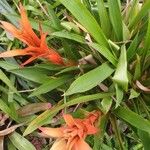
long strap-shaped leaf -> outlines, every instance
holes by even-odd
[[[106,46],[108,49],[109,47],[109,45],[105,36],[100,27],[95,19],[85,6],[78,0],[60,0],[61,3],[72,13],[75,17],[87,30],[99,44]]]
[[[66,92],[66,95],[70,95],[72,94],[79,93],[87,91],[91,89],[99,84],[111,75],[114,71],[108,64],[109,63],[105,63],[100,66],[92,70],[81,76],[74,81]]]
[[[19,95],[18,91],[17,90],[13,85],[6,75],[3,73],[1,69],[0,70],[0,80],[2,80],[13,92]]]
[[[15,147],[19,150],[36,150],[36,149],[31,142],[30,142],[25,138],[16,132],[15,132],[9,136],[10,141],[12,142]]]
[[[115,33],[118,40],[119,41],[123,39],[123,26],[121,13],[119,5],[119,1],[117,0],[108,0],[110,16],[111,22]]]
[[[24,136],[29,134],[35,130],[39,127],[47,123],[47,120],[49,120],[57,113],[64,108],[67,107],[71,106],[76,104],[83,103],[90,101],[92,101],[103,98],[112,96],[115,93],[98,93],[100,94],[95,94],[83,96],[81,96],[77,98],[73,99],[66,103],[52,108],[52,109],[46,111],[40,115],[35,119],[31,122],[27,128],[24,133]]]
[[[138,24],[139,21],[149,12],[150,8],[150,1],[148,1],[150,0],[146,1],[142,7],[142,9],[140,11],[133,19],[130,23],[129,26],[130,29],[134,28],[135,25]]]
[[[0,3],[0,14],[2,14],[14,24],[17,25],[17,20],[13,18],[9,15],[6,14],[16,14],[16,13],[12,8],[7,2],[6,0],[1,0]]]
[[[110,37],[111,33],[111,26],[108,14],[107,15],[107,10],[104,3],[104,0],[96,0],[97,2],[98,11],[100,19],[101,27],[107,37]]]
[[[137,128],[147,132],[150,133],[150,121],[149,121],[145,119],[141,116],[130,110],[121,106],[119,107],[118,108],[114,110],[114,114],[120,118],[124,120],[130,124],[136,127]]]

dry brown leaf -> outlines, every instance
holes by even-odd
[[[86,56],[83,58],[79,60],[79,64],[85,64],[89,63],[95,65],[97,64],[92,55],[91,54],[87,56]]]
[[[41,111],[44,111],[51,108],[51,104],[49,103],[32,103],[34,104],[29,104],[20,108],[17,110],[19,115],[22,116],[26,116],[34,114]]]
[[[141,84],[137,79],[136,83],[137,87],[143,91],[146,92],[150,93],[150,89]]]
[[[8,128],[0,131],[0,137],[2,137],[9,134],[13,132],[19,127],[23,125],[24,124],[17,124],[19,125],[15,125]]]

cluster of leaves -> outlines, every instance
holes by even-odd
[[[40,137],[37,128],[44,125],[50,125],[55,127],[61,124],[61,119],[60,111],[64,110],[65,112],[70,113],[77,117],[81,117],[87,111],[98,110],[103,113],[98,124],[100,131],[96,136],[87,138],[87,140],[94,150],[123,149],[131,149],[135,150],[142,149],[148,150],[150,137],[150,111],[149,92],[150,80],[149,76],[150,70],[150,46],[149,42],[150,38],[150,19],[149,15],[150,5],[150,0],[145,0],[141,1],[137,0],[126,1],[114,0],[61,0],[57,1],[53,0],[23,0],[22,3],[26,9],[32,25],[35,30],[37,30],[40,22],[44,31],[48,33],[47,41],[50,47],[55,47],[64,59],[68,59],[78,63],[78,65],[72,66],[61,66],[55,65],[40,59],[36,61],[28,66],[20,68],[19,64],[27,57],[7,58],[0,60],[0,78],[1,82],[0,89],[0,106],[1,114],[0,149],[3,149],[4,136],[7,150],[35,150],[35,143],[30,139],[38,137],[38,142],[43,146],[42,150],[48,150],[50,144],[44,138],[39,142]],[[8,1],[0,0],[0,8],[1,20],[7,20],[17,26],[19,18],[17,7],[19,0]],[[22,43],[15,39],[8,33],[0,28],[0,52],[11,49],[23,47]],[[53,106],[49,110],[49,102]]]

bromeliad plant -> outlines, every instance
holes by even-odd
[[[0,86],[1,96],[0,102],[1,116],[1,124],[4,128],[0,134],[2,143],[5,135],[7,136],[6,143],[7,149],[32,150],[58,149],[67,150],[87,150],[91,149],[95,150],[116,149],[149,149],[150,129],[150,105],[149,101],[150,85],[149,71],[150,61],[150,47],[149,43],[150,37],[150,20],[149,16],[150,4],[149,0],[140,1],[136,0],[129,1],[113,0],[76,0],[42,1],[22,1],[22,5],[17,5],[18,2],[8,4],[6,0],[0,0],[1,21],[0,48],[1,65],[0,76],[2,83]],[[20,15],[15,12],[16,5],[19,9]],[[1,145],[0,149],[4,149],[3,144]],[[54,145],[51,141],[55,140]],[[13,56],[22,56],[17,58]]]
[[[99,113],[98,112],[94,112],[94,113],[89,115],[86,119],[74,119],[71,115],[67,114],[66,114],[63,116],[65,120],[66,124],[66,126],[58,128],[54,128],[42,127],[39,128],[42,132],[50,137],[58,138],[54,144],[53,145],[51,149],[54,150],[60,149],[61,146],[64,150],[68,149],[69,150],[74,149],[72,150],[85,149],[89,150],[91,149],[87,143],[83,140],[85,139],[87,135],[91,135],[97,133],[98,130],[95,126],[94,128],[94,123],[97,119],[99,117]]]
[[[4,52],[0,54],[1,59],[2,58],[7,57],[11,57],[15,56],[22,55],[22,56],[27,55],[31,56],[27,61],[20,65],[22,65],[22,66],[26,65],[36,59],[40,57],[46,58],[47,59],[55,64],[59,64],[64,65],[63,60],[59,54],[54,50],[53,49],[48,47],[46,41],[46,39],[47,33],[43,33],[41,27],[40,30],[40,38],[36,35],[32,28],[27,16],[26,12],[22,5],[21,3],[19,9],[21,16],[21,18],[19,26],[20,26],[18,30],[14,25],[4,21],[1,21],[1,27],[8,31],[9,32],[15,37],[22,41],[29,46],[23,50],[18,49],[11,51]]]

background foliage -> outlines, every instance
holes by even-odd
[[[66,60],[71,60],[78,63],[78,65],[70,66],[61,66],[55,65],[40,59],[21,69],[19,65],[26,57],[9,58],[0,60],[0,106],[1,114],[0,149],[4,149],[13,150],[17,149],[22,150],[33,150],[37,149],[48,150],[52,142],[40,137],[37,128],[43,125],[49,125],[55,127],[61,124],[61,117],[60,112],[63,110],[77,117],[82,116],[86,111],[99,110],[103,113],[98,124],[100,131],[96,136],[87,138],[87,140],[94,150],[128,149],[131,150],[149,149],[150,131],[150,104],[149,100],[150,86],[150,46],[149,42],[150,38],[150,19],[149,15],[150,5],[150,0],[121,0],[62,0],[22,0],[22,3],[28,12],[29,17],[33,27],[37,31],[40,22],[44,31],[48,32],[47,41],[50,47],[54,47]],[[7,20],[17,26],[19,17],[17,8],[19,0],[8,1],[0,0],[0,14],[1,20]],[[0,28],[0,52],[7,50],[24,47],[24,45],[5,31]],[[47,108],[49,102],[53,107],[49,109]]]

